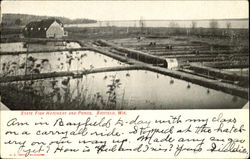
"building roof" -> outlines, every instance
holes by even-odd
[[[34,28],[39,28],[47,30],[54,21],[55,21],[61,25],[62,27],[63,25],[63,24],[60,20],[52,18],[48,19],[46,19],[39,21],[35,21],[31,22],[26,25],[26,28],[32,28],[36,29]]]

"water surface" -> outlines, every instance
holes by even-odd
[[[14,87],[17,92],[23,92],[23,97],[19,95],[17,98],[24,98],[15,101],[26,101],[25,108],[18,103],[12,104],[16,106],[11,109],[97,109],[187,109],[198,108],[196,109],[241,108],[247,101],[245,99],[215,90],[206,88],[201,86],[150,71],[140,70],[133,70],[131,71],[123,71],[91,74],[75,79],[67,77],[21,82],[14,82],[8,85],[9,88]],[[6,99],[4,104],[8,105],[10,99]],[[32,99],[25,97],[25,94],[33,97]],[[8,86],[2,83],[1,87],[6,87]],[[6,96],[9,93],[5,92]]]

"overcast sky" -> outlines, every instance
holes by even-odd
[[[144,19],[182,19],[209,19],[248,18],[249,11],[248,10],[248,1],[180,1],[114,1],[23,1],[17,0],[19,1],[2,1],[1,3],[2,13],[16,13],[40,15],[57,16],[62,16],[70,18],[87,18],[99,20],[135,20],[140,19],[141,16]]]

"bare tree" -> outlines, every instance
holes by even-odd
[[[230,30],[231,28],[231,22],[227,22],[226,25],[227,30]]]
[[[192,33],[196,33],[197,23],[196,21],[192,21],[191,24]]]
[[[227,36],[231,37],[232,32],[230,31],[231,29],[231,22],[227,22],[226,25],[227,30],[226,31]]]
[[[144,23],[143,17],[140,17],[139,25],[141,29],[141,33],[144,33],[145,21]]]

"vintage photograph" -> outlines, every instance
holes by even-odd
[[[248,1],[29,1],[12,1],[2,0],[1,4],[0,31],[1,38],[0,45],[0,100],[1,110],[115,110],[178,109],[234,109],[249,108],[249,20]]]

